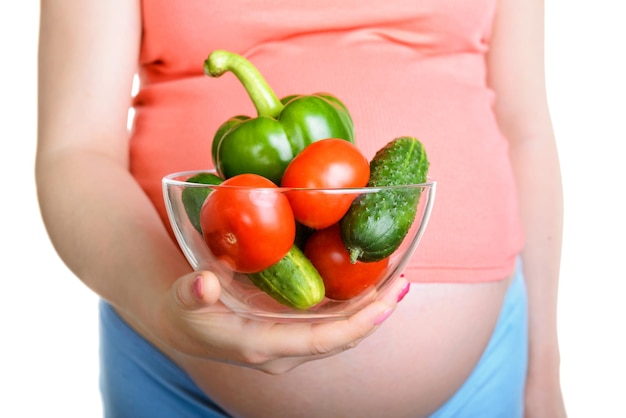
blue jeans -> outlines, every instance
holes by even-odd
[[[200,391],[184,371],[128,326],[107,303],[101,301],[100,308],[101,373],[100,384],[105,418],[195,418],[228,417],[227,413]],[[515,418],[523,416],[523,397],[527,360],[527,303],[525,286],[520,267],[507,293],[496,328],[482,357],[467,381],[431,418],[457,417],[468,418]]]

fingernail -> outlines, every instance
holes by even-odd
[[[195,279],[193,283],[192,289],[195,296],[199,299],[203,299],[204,294],[203,293],[203,277],[200,275],[195,278]]]
[[[407,282],[402,289],[399,294],[397,300],[397,302],[400,302],[406,295],[409,292],[410,288],[410,282]]]
[[[384,321],[390,316],[393,311],[393,309],[392,308],[388,308],[375,320],[374,324],[377,325],[381,324]]]

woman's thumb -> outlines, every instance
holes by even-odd
[[[205,307],[214,304],[219,300],[221,289],[220,283],[215,275],[208,271],[197,271],[184,276],[176,281],[174,296],[178,305],[185,310],[193,310]]]

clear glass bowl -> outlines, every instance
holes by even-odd
[[[239,187],[242,193],[249,193],[253,195],[261,193],[273,193],[284,194],[305,193],[338,197],[349,196],[350,200],[365,194],[374,194],[405,193],[419,194],[419,200],[416,204],[414,220],[408,232],[397,249],[388,258],[388,263],[377,281],[359,294],[347,300],[336,300],[324,297],[322,301],[308,309],[295,309],[278,302],[252,283],[247,274],[236,272],[226,263],[215,256],[205,241],[198,224],[198,219],[189,219],[197,216],[198,208],[189,212],[189,201],[184,201],[183,192],[187,189],[195,189],[195,195],[203,196],[217,190],[232,186],[202,184],[186,181],[190,178],[202,173],[215,173],[207,170],[172,173],[162,179],[164,198],[169,219],[180,248],[194,270],[209,270],[216,274],[222,286],[221,301],[236,313],[252,319],[265,319],[278,322],[301,321],[323,321],[344,319],[352,315],[377,298],[401,273],[418,247],[421,238],[425,231],[434,202],[436,187],[436,181],[404,186],[355,188],[349,189],[295,189],[291,188],[259,189]],[[324,213],[324,207],[310,207],[311,214]],[[259,246],[271,246],[273,242],[258,242]],[[261,199],[261,205],[267,205],[268,199]]]

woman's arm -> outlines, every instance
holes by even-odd
[[[130,104],[132,79],[137,70],[141,33],[140,0],[59,0],[41,3],[38,145],[36,163],[36,179],[41,212],[52,242],[67,266],[90,288],[113,305],[136,329],[170,355],[188,355],[254,367],[270,373],[280,373],[307,361],[336,353],[351,347],[375,329],[376,318],[397,304],[397,296],[406,281],[398,280],[384,299],[368,306],[349,320],[323,324],[289,324],[255,323],[231,313],[218,300],[221,286],[211,272],[194,273],[167,232],[155,210],[128,170],[128,146],[127,117]]]
[[[559,366],[560,357],[557,336],[557,294],[561,251],[563,202],[559,160],[546,98],[544,68],[544,6],[542,0],[499,0],[491,50],[488,57],[488,82],[496,93],[495,111],[502,130],[510,141],[510,153],[519,191],[520,206],[526,235],[526,243],[522,256],[529,297],[529,365],[526,395],[526,416],[557,417],[566,416],[560,387]]]
[[[47,229],[56,249],[69,268],[94,291],[123,310],[146,311],[153,289],[165,289],[171,285],[170,280],[190,271],[181,257],[173,251],[174,247],[157,221],[154,211],[128,171],[128,134],[126,125],[131,99],[131,83],[137,68],[141,32],[139,1],[87,2],[66,0],[53,2],[42,2],[39,55],[39,116],[36,176],[40,206]],[[148,263],[156,251],[160,253],[163,263]]]

